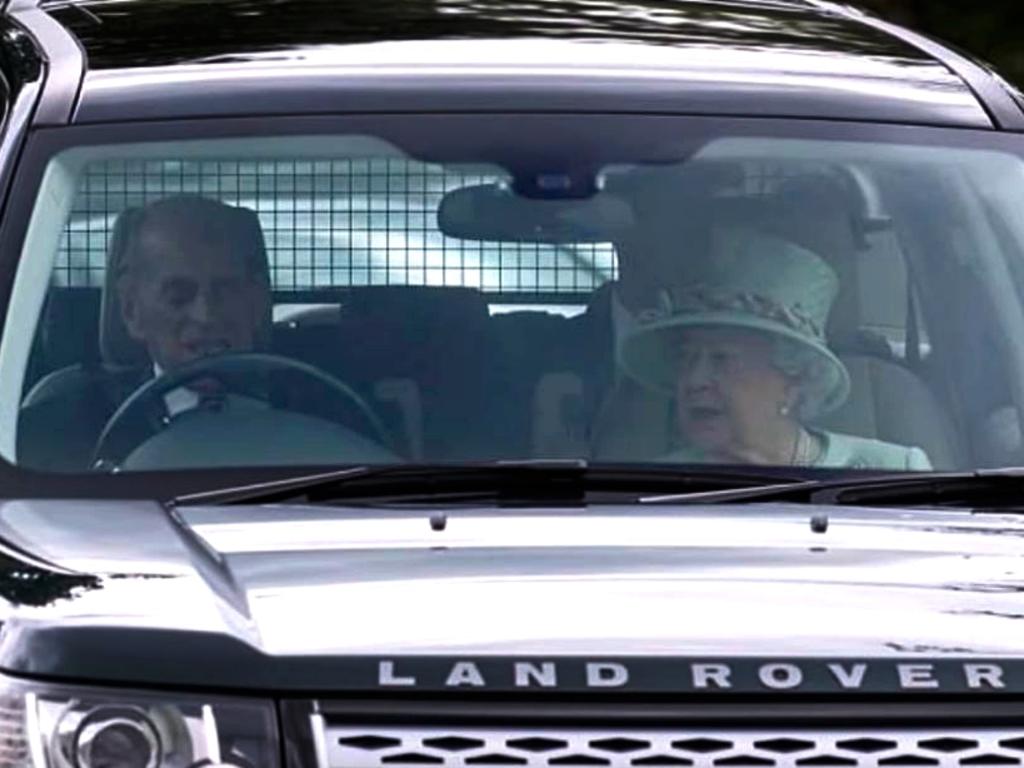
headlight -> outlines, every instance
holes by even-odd
[[[39,685],[0,677],[0,768],[278,768],[279,745],[272,703],[217,697],[167,695],[66,686]]]

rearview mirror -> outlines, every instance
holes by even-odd
[[[459,188],[445,195],[438,210],[438,224],[441,232],[450,237],[479,241],[514,241],[540,243],[577,243],[614,241],[635,223],[632,207],[622,198],[603,192],[581,199],[532,199],[519,196],[510,188],[497,183]]]

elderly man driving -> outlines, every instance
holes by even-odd
[[[261,350],[267,346],[271,324],[269,275],[262,232],[255,212],[193,195],[178,195],[120,213],[114,225],[107,262],[108,273],[101,314],[102,363],[87,363],[56,371],[27,395],[19,416],[18,455],[22,463],[43,469],[81,471],[90,465],[99,435],[122,402],[144,382],[196,359],[221,352]],[[217,387],[208,380],[177,389],[165,396],[166,415],[171,416],[196,408],[206,389]]]
[[[254,212],[197,196],[169,197],[143,208],[126,210],[118,220],[112,242],[109,268],[115,269],[117,303],[125,330],[147,352],[155,376],[202,357],[229,352],[251,351],[267,346],[270,324],[270,288],[263,234]],[[177,389],[167,397],[168,410],[174,414],[195,406],[204,387],[211,388],[212,382],[194,382],[189,390]]]

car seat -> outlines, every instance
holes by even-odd
[[[829,344],[846,366],[851,378],[851,394],[842,406],[818,420],[817,425],[826,429],[924,449],[936,469],[959,467],[963,460],[953,420],[922,373],[914,364],[917,354],[906,354],[919,321],[916,315],[907,265],[891,227],[881,211],[869,211],[853,177],[820,174],[795,178],[781,185],[774,198],[767,202],[768,227],[826,257],[839,276],[840,289],[829,318],[827,333]]]
[[[340,297],[341,305],[332,321],[276,330],[282,350],[323,368],[357,389],[378,407],[410,458],[433,460],[473,460],[497,458],[510,441],[509,432],[517,427],[508,417],[495,358],[498,354],[490,326],[487,302],[481,292],[471,287],[397,286],[356,286]]]

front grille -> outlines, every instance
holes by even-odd
[[[29,750],[25,734],[25,706],[23,698],[11,696],[0,697],[0,766],[19,766],[28,764]]]
[[[450,728],[378,727],[328,724],[321,715],[312,716],[320,768],[396,768],[425,766],[561,768],[600,766],[631,768],[690,766],[697,768],[728,768],[785,766],[830,767],[837,766],[1019,766],[1024,758],[1024,725],[1018,731],[1005,728],[955,728],[759,729],[676,728],[671,729],[495,728],[469,727]]]

